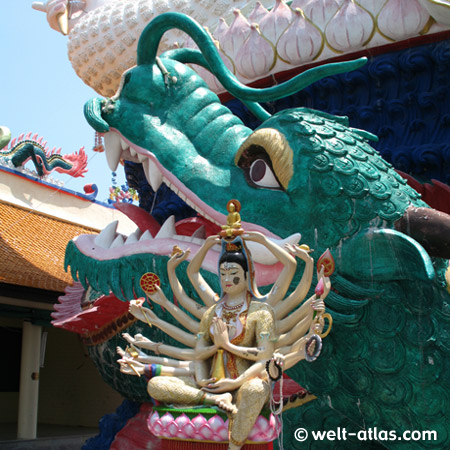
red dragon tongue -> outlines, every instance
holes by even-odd
[[[196,232],[200,238],[205,238],[211,235],[219,234],[220,227],[212,222],[200,216],[187,218],[179,221],[175,225],[177,234],[181,235],[190,236],[194,235]],[[199,234],[201,230],[203,235]]]
[[[157,221],[151,215],[141,208],[133,204],[121,202],[115,202],[114,207],[120,211],[133,221],[143,233],[147,230],[155,237],[160,229],[161,227]],[[197,237],[204,238],[216,234],[220,231],[220,227],[208,220],[200,216],[187,218],[179,221],[175,224],[177,235],[193,236],[195,232],[200,235]]]
[[[117,202],[113,204],[115,208],[120,211],[133,221],[139,228],[143,233],[148,230],[154,238],[161,227],[157,221],[149,214],[141,208],[135,205],[129,203],[123,202]]]

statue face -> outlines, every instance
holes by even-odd
[[[243,268],[237,263],[233,262],[225,262],[220,265],[220,278],[222,290],[224,293],[234,295],[239,294],[247,289],[247,284],[246,275]]]

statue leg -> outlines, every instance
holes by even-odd
[[[196,387],[194,381],[186,377],[180,378],[168,376],[157,376],[148,381],[147,390],[150,396],[164,403],[172,403],[186,405],[197,405],[201,404],[205,393]]]
[[[148,381],[147,390],[150,396],[157,400],[167,404],[172,403],[182,405],[215,405],[230,413],[235,413],[236,409],[232,402],[232,397],[231,393],[213,394],[205,392],[199,389],[193,379],[189,377],[157,376]]]
[[[230,448],[239,448],[243,445],[256,421],[256,420],[269,396],[269,386],[267,382],[259,378],[252,378],[244,383],[238,390],[236,398],[236,405],[238,409],[237,414],[233,417],[230,428]]]

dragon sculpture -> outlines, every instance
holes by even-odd
[[[285,444],[297,448],[292,432],[300,425],[308,430],[335,430],[340,426],[355,431],[376,427],[385,430],[436,430],[436,441],[338,441],[320,442],[320,448],[447,448],[450,444],[450,424],[446,412],[449,399],[450,349],[450,295],[445,285],[450,252],[450,217],[428,207],[413,188],[368,144],[377,138],[368,132],[349,127],[347,119],[306,108],[287,109],[271,116],[257,103],[287,96],[325,76],[359,68],[365,59],[321,66],[305,72],[283,84],[261,90],[243,86],[224,66],[208,33],[189,17],[174,12],[156,17],[143,31],[137,50],[137,66],[124,73],[117,95],[106,100],[94,99],[85,105],[85,116],[96,132],[105,133],[106,157],[111,168],[115,168],[121,158],[141,165],[151,186],[156,192],[163,183],[198,213],[196,217],[175,222],[172,216],[161,226],[149,215],[133,205],[121,205],[122,211],[134,219],[139,229],[127,238],[117,234],[113,223],[98,236],[81,236],[67,245],[66,266],[86,290],[82,306],[75,304],[80,295],[68,294],[57,307],[55,324],[83,334],[90,353],[105,381],[129,399],[148,403],[144,380],[120,373],[114,348],[125,344],[120,332],[141,333],[157,343],[164,339],[162,332],[138,322],[128,313],[128,301],[145,295],[138,282],[145,272],[158,273],[166,298],[172,298],[166,272],[167,261],[174,245],[194,251],[227,220],[223,206],[232,197],[244,204],[242,226],[248,231],[259,231],[276,242],[295,244],[300,240],[314,249],[318,256],[328,247],[336,260],[336,271],[331,278],[333,288],[325,303],[335,322],[321,356],[314,364],[300,363],[287,374],[318,398],[284,415]],[[217,100],[219,99],[186,63],[196,63],[211,71],[231,94],[243,101],[263,123],[254,131],[248,128]],[[187,32],[201,50],[178,49],[156,56],[162,34],[173,27]],[[253,250],[258,286],[272,284],[281,269],[255,246]],[[204,260],[203,276],[211,286],[217,285],[215,257]],[[154,312],[169,323],[170,316],[156,304]],[[318,448],[311,438],[302,444],[306,448]],[[303,270],[300,266],[291,286],[296,286]]]
[[[15,138],[8,144],[10,136],[4,140],[2,148],[0,151],[0,158],[7,163],[9,162],[15,167],[23,167],[27,162],[32,161],[38,175],[42,177],[54,171],[76,177],[83,177],[87,170],[87,156],[83,147],[77,152],[60,156],[61,148],[50,150],[47,146],[47,142],[42,142],[44,139],[36,134],[32,136],[29,132],[26,136],[22,134],[17,139]]]

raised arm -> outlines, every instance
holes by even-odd
[[[182,262],[186,260],[190,253],[190,249],[185,250],[187,251],[176,252],[169,260],[167,264],[167,270],[169,282],[173,293],[181,305],[195,317],[201,320],[202,314],[206,311],[206,307],[201,305],[189,297],[184,290],[176,274],[176,269]]]
[[[275,312],[275,316],[277,320],[282,319],[301,303],[308,293],[311,284],[314,267],[314,260],[309,256],[309,252],[297,246],[286,244],[287,250],[292,254],[298,257],[305,262],[305,268],[301,279],[295,290],[284,300],[276,305],[274,308]]]
[[[311,257],[310,260],[305,260],[306,264],[305,271],[299,284],[292,294],[274,307],[275,316],[277,320],[283,319],[290,314],[292,310],[300,304],[310,287],[311,283],[313,268],[313,261]],[[331,283],[329,278],[324,276],[322,267],[321,271],[317,274],[318,282],[322,279],[324,287],[324,292],[319,296],[323,301],[329,293],[331,288]],[[304,251],[301,249],[297,249],[297,255]],[[310,256],[303,254],[305,258]]]
[[[216,294],[204,279],[200,273],[200,269],[204,259],[209,249],[210,249],[215,245],[220,243],[220,238],[217,236],[209,236],[190,262],[187,268],[187,273],[190,280],[196,291],[207,307],[212,306],[215,302]]]
[[[258,243],[266,247],[284,266],[281,272],[271,290],[266,297],[266,302],[271,306],[276,305],[279,301],[283,299],[289,287],[296,270],[296,260],[289,253],[282,248],[265,237],[262,233],[256,232],[248,232],[243,235],[244,239]]]

